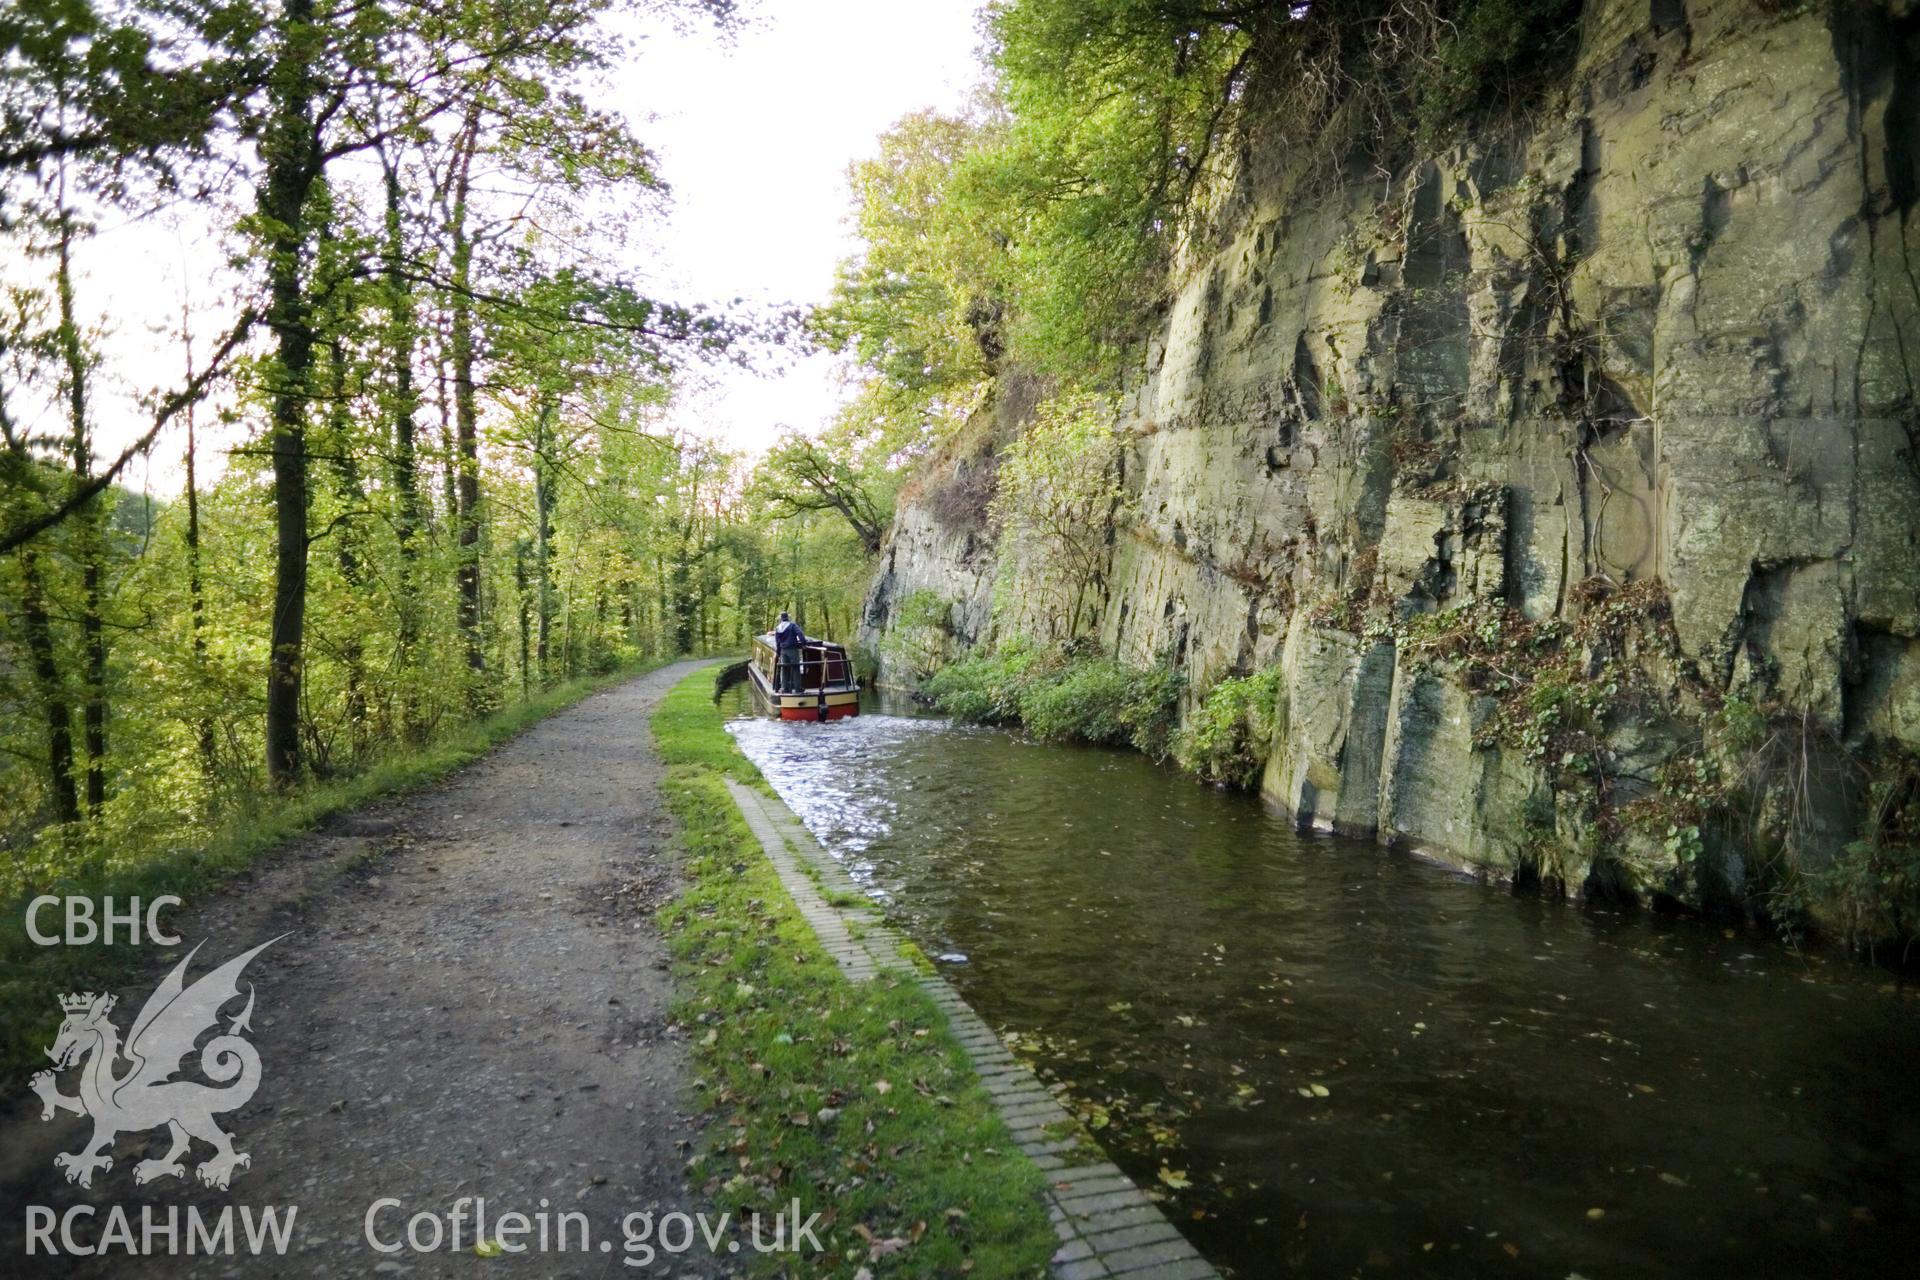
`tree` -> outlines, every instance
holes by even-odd
[[[419,333],[404,214],[400,159],[383,135],[377,147],[382,177],[381,280],[385,310],[381,361],[387,382],[381,402],[387,427],[387,479],[397,499],[393,525],[397,549],[396,583],[399,600],[396,662],[407,690],[401,716],[401,731],[409,738],[417,737],[420,730],[418,708],[408,677],[419,661],[419,629],[418,538],[425,518],[420,491],[416,416],[419,405],[414,366],[418,355]]]
[[[256,232],[266,252],[269,301],[264,315],[277,347],[266,371],[278,530],[265,746],[271,776],[284,787],[302,770],[298,721],[303,661],[309,534],[304,406],[310,399],[314,342],[311,289],[334,284],[305,278],[303,253],[314,233],[309,208],[330,161],[381,145],[389,134],[423,130],[441,115],[459,110],[444,183],[449,272],[443,284],[448,308],[455,447],[452,481],[459,552],[455,570],[473,708],[486,708],[480,554],[481,529],[477,365],[482,356],[475,314],[485,295],[475,276],[475,255],[485,233],[501,234],[519,220],[510,216],[475,227],[473,168],[481,154],[579,190],[592,180],[650,179],[643,153],[611,117],[589,110],[575,94],[552,92],[551,80],[604,63],[608,45],[596,26],[601,0],[551,4],[519,3],[449,11],[397,2],[392,10],[366,7],[341,28],[309,0],[285,0],[271,30],[273,55],[260,148],[263,167]],[[405,93],[403,119],[395,121],[382,91],[410,73],[438,89]],[[567,128],[584,137],[585,148],[543,147]],[[725,16],[731,5],[706,3],[699,8]],[[369,120],[385,122],[375,134],[360,126]]]
[[[103,621],[105,502],[96,494],[80,507],[77,551],[84,579],[81,618],[85,658],[83,713],[86,771],[87,812],[97,817],[105,801],[107,742],[107,648]],[[72,260],[77,221],[67,199],[67,164],[63,157],[55,164],[57,337],[63,371],[73,490],[84,489],[92,474],[92,430],[89,416],[88,387],[92,364],[77,315]]]
[[[991,515],[1002,531],[1001,578],[997,584],[995,607],[1015,631],[1027,631],[1050,641],[1075,638],[1090,615],[1090,598],[1104,580],[1109,552],[1107,531],[1128,501],[1118,473],[1119,443],[1113,431],[1114,407],[1108,398],[1081,394],[1055,398],[1043,406],[1035,423],[1003,456]]]
[[[268,300],[264,318],[276,347],[263,376],[270,404],[268,429],[271,446],[276,517],[275,576],[265,723],[265,753],[270,776],[281,786],[289,785],[301,771],[299,727],[309,537],[305,417],[314,340],[304,259],[311,239],[306,208],[324,166],[318,58],[326,38],[312,0],[285,0],[271,31],[272,69],[268,81],[269,108],[260,147],[264,173],[258,196],[257,231],[266,264]]]
[[[873,476],[864,473],[846,450],[832,451],[823,443],[792,431],[782,436],[754,474],[750,496],[779,517],[826,511],[838,514],[855,534],[867,556],[877,555],[892,514],[876,497]]]
[[[392,741],[429,741],[493,702],[495,694],[742,635],[779,580],[765,526],[742,510],[738,460],[665,432],[658,419],[686,362],[729,354],[747,331],[738,320],[652,299],[611,268],[622,225],[603,216],[609,194],[639,217],[660,189],[650,155],[583,91],[609,58],[608,0],[503,0],[483,6],[283,0],[263,6],[168,0],[34,2],[0,14],[11,60],[0,93],[0,243],[31,271],[10,276],[0,328],[0,813],[0,881],[10,893],[76,872],[187,845],[260,793],[362,768]],[[238,207],[212,206],[251,246],[237,320],[195,343],[196,311],[183,307],[184,382],[152,394],[125,450],[97,457],[108,387],[126,372],[101,368],[85,262],[90,228],[239,177]],[[117,477],[184,420],[187,487],[180,504],[151,504],[117,487]],[[210,481],[203,460],[204,396],[215,386],[233,391],[224,418],[253,430]],[[423,430],[422,404],[443,367],[448,448]],[[824,615],[845,608],[838,588],[809,573],[807,589]],[[731,5],[694,1],[656,7],[725,18]],[[830,512],[806,527],[849,539]]]
[[[23,633],[44,733],[43,746],[54,822],[63,824],[77,821],[80,816],[70,705],[61,671],[47,598],[46,567],[39,547],[33,545],[17,556],[18,593]],[[33,455],[28,437],[9,412],[9,392],[32,362],[31,346],[43,300],[31,291],[15,291],[6,333],[0,337],[0,436],[6,448],[0,462],[7,507],[32,511],[44,507],[52,481],[47,468]],[[23,515],[10,513],[15,521]]]
[[[925,110],[906,116],[881,137],[879,155],[852,165],[848,173],[862,250],[839,266],[832,301],[814,313],[811,324],[818,341],[828,349],[848,356],[873,375],[903,389],[933,394],[963,386],[993,373],[1004,351],[1003,319],[1007,284],[1001,263],[1006,236],[966,202],[966,192],[954,179],[966,156],[994,144],[1006,122],[988,106],[972,116],[947,116]]]
[[[58,4],[41,0],[0,11],[0,49],[6,57],[7,74],[0,78],[0,211],[16,177],[32,176],[54,162],[100,160],[123,167],[116,180],[140,171],[167,184],[179,179],[181,162],[208,155],[225,119],[258,85],[264,68],[249,50],[262,25],[255,6],[226,0],[66,0]]]

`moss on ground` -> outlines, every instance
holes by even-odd
[[[725,787],[726,778],[765,788],[757,770],[737,751],[710,699],[710,680],[698,673],[669,692],[652,723],[668,772],[662,788],[683,832],[686,891],[660,913],[684,988],[678,1012],[696,1048],[702,1097],[712,1112],[709,1143],[689,1165],[696,1182],[722,1207],[744,1217],[772,1215],[799,1199],[801,1217],[819,1211],[822,1254],[757,1256],[763,1272],[797,1276],[1041,1276],[1056,1243],[1043,1206],[1043,1176],[1019,1151],[938,1008],[907,973],[887,973],[858,986],[844,977],[798,912]]]

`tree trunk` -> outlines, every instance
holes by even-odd
[[[479,137],[478,105],[470,108],[459,141],[455,166],[450,233],[452,238],[451,351],[456,431],[456,509],[458,553],[456,579],[459,596],[458,619],[465,642],[468,668],[477,675],[486,669],[482,637],[479,550],[480,532],[479,517],[480,483],[477,444],[477,411],[474,379],[475,345],[472,295],[472,244],[467,225],[471,167]],[[484,700],[477,679],[469,690],[469,702],[477,711]]]
[[[677,553],[671,572],[674,625],[673,639],[675,655],[692,653],[696,635],[696,609],[694,595],[693,541],[698,509],[698,491],[696,487],[689,504],[689,512],[681,528]]]
[[[458,473],[458,449],[448,388],[447,357],[447,342],[445,333],[437,331],[435,351],[437,403],[440,426],[440,450],[444,461],[441,472],[442,492],[441,496],[444,519],[454,521],[458,505],[456,477]]]
[[[665,647],[669,635],[668,621],[673,615],[672,610],[669,575],[662,555],[656,552],[654,559],[655,577],[657,588],[657,614],[658,624],[656,628],[654,656],[670,656]]]
[[[518,539],[515,545],[515,580],[519,604],[518,611],[518,630],[522,701],[530,698],[530,607],[528,602],[529,576],[527,565],[527,547],[524,539]]]
[[[400,676],[401,730],[410,739],[419,735],[419,702],[413,673],[417,660],[419,633],[415,536],[421,524],[415,421],[417,398],[414,383],[416,328],[411,285],[404,272],[404,242],[399,175],[385,159],[385,267],[388,311],[387,354],[391,377],[391,451],[388,478],[397,498],[394,525],[398,554],[397,579],[397,666]]]
[[[309,46],[315,38],[313,0],[285,0],[271,80],[271,116],[261,148],[266,176],[260,199],[268,256],[269,300],[266,321],[277,342],[275,367],[270,371],[270,413],[276,525],[276,572],[266,715],[265,748],[270,779],[281,788],[291,785],[303,769],[299,724],[306,594],[308,492],[304,418],[313,342],[309,301],[304,288],[302,253],[305,243],[305,205],[322,166],[312,108],[316,87]]]
[[[675,563],[672,570],[674,613],[673,641],[675,654],[683,655],[693,652],[694,636],[694,608],[692,598],[692,579],[690,566],[687,560],[688,550],[683,542],[679,559]]]
[[[201,560],[199,514],[196,469],[196,421],[193,404],[186,407],[185,499],[187,515],[185,539],[191,644],[195,673],[203,682],[206,676],[205,601]],[[203,712],[196,719],[196,738],[203,774],[210,780],[214,775],[216,760],[216,740],[212,717]],[[183,310],[183,336],[187,349],[187,382],[191,385],[193,378],[191,340]]]
[[[31,548],[23,548],[21,563],[24,597],[22,604],[27,642],[44,711],[49,763],[49,779],[56,821],[69,824],[80,819],[80,808],[76,784],[70,708],[63,689],[38,563],[38,552]]]
[[[350,450],[347,365],[344,344],[335,339],[329,346],[329,452],[332,456],[338,498],[348,512],[363,506],[366,500],[357,464]],[[366,744],[367,701],[364,644],[360,627],[351,624],[340,648],[347,675],[347,714],[350,759],[358,760]],[[353,516],[344,515],[334,533],[336,562],[343,581],[358,599],[368,595],[368,584],[362,561],[359,530]]]
[[[535,550],[537,637],[537,657],[541,684],[547,684],[549,677],[549,638],[552,609],[551,562],[551,519],[554,503],[551,467],[548,452],[554,407],[550,401],[543,401],[536,412],[532,463],[535,503]]]
[[[104,504],[97,495],[76,514],[76,550],[82,573],[81,631],[86,673],[82,697],[84,730],[86,803],[89,814],[97,817],[104,805],[108,702],[106,686],[107,651],[102,616],[103,596]],[[87,415],[87,368],[77,319],[71,265],[73,222],[65,201],[65,165],[59,173],[59,228],[56,287],[59,315],[58,339],[65,367],[73,484],[81,489],[91,477],[91,441]]]
[[[602,646],[607,607],[607,593],[604,579],[596,579],[596,590],[594,608],[586,646],[586,664],[589,671],[597,669]]]

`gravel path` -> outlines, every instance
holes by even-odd
[[[264,1068],[252,1102],[218,1119],[251,1158],[225,1193],[200,1186],[191,1169],[209,1150],[196,1144],[185,1176],[134,1186],[134,1164],[165,1151],[165,1131],[124,1135],[89,1191],[67,1185],[51,1165],[53,1153],[80,1147],[87,1124],[70,1114],[42,1123],[37,1098],[18,1096],[0,1122],[0,1271],[52,1275],[257,1276],[474,1275],[471,1225],[458,1252],[377,1254],[363,1235],[369,1206],[386,1197],[402,1202],[376,1219],[383,1239],[402,1240],[412,1213],[445,1214],[459,1197],[484,1197],[490,1222],[506,1211],[586,1214],[592,1249],[504,1258],[492,1264],[524,1276],[711,1275],[704,1247],[655,1270],[627,1265],[621,1223],[629,1212],[693,1210],[680,1172],[698,1125],[690,1112],[685,1038],[668,1024],[668,957],[651,910],[675,889],[670,820],[661,806],[648,718],[661,696],[695,664],[681,663],[596,695],[545,721],[435,788],[343,818],[285,848],[228,890],[171,917],[186,945],[205,939],[194,974],[285,932],[245,973],[258,990],[252,1036]],[[209,1219],[224,1206],[299,1206],[285,1257],[24,1258],[26,1205],[95,1204],[92,1236],[117,1203],[140,1232],[142,1205],[196,1207]],[[113,1019],[124,1032],[156,979],[185,949],[156,953],[150,978],[123,991]]]

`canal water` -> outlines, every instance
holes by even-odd
[[[1167,1211],[1210,1260],[1243,1276],[1747,1277],[1904,1274],[1920,1254],[1920,1000],[1879,971],[1835,954],[1801,954],[1768,938],[1688,921],[1517,896],[1366,842],[1299,834],[1251,797],[1214,792],[1124,751],[1036,745],[1004,730],[954,725],[873,702],[859,718],[821,726],[755,719],[736,698],[731,730],[780,795],[1011,1044],[1084,1117],[1113,1161],[1166,1196]]]

